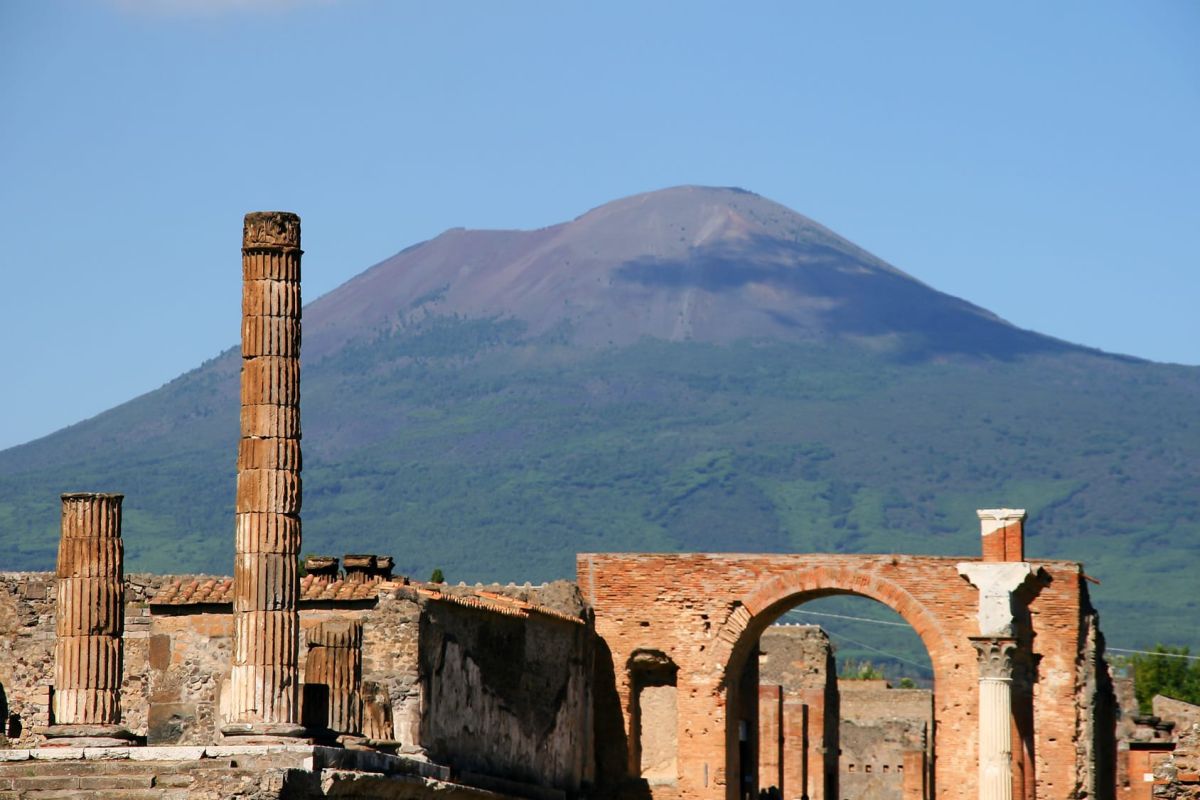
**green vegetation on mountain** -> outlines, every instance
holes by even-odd
[[[428,575],[435,566],[466,580],[541,580],[572,575],[574,552],[634,550],[975,554],[979,545],[975,508],[1005,505],[1028,508],[1028,556],[1081,560],[1102,583],[1092,589],[1111,643],[1137,647],[1164,641],[1194,645],[1198,600],[1195,566],[1200,560],[1200,427],[1193,415],[1200,389],[1198,370],[1078,353],[999,360],[960,358],[917,361],[852,345],[746,342],[724,345],[644,340],[632,346],[589,351],[524,338],[514,322],[438,319],[359,343],[305,369],[305,551],[392,553],[402,574]],[[58,492],[83,489],[125,491],[127,564],[132,571],[230,571],[237,418],[233,353],[153,393],[44,440],[0,454],[0,541],[8,569],[52,569],[57,535]],[[184,421],[172,427],[151,425],[163,403]]]

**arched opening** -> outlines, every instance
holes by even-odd
[[[874,588],[831,583],[821,587],[767,594],[759,612],[744,614],[741,631],[732,642],[725,675],[727,795],[731,800],[896,800],[933,797],[935,678],[931,642],[936,642],[932,617],[908,598]]]

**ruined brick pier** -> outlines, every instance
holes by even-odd
[[[299,389],[300,321],[300,218],[288,212],[258,212],[246,214],[243,235],[243,285],[241,423],[238,463],[233,611],[235,624],[229,719],[225,735],[300,736],[305,730],[299,725],[298,668],[298,558],[301,540],[301,470]]]

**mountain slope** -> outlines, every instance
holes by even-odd
[[[672,341],[727,342],[751,337],[787,341],[857,338],[922,350],[1000,355],[1064,349],[1065,343],[1015,328],[982,309],[928,287],[803,216],[757,195],[734,189],[682,187],[621,199],[593,210],[570,222],[531,232],[452,230],[376,265],[319,300],[306,310],[306,354],[322,359],[369,330],[392,329],[430,314],[475,318],[501,316],[521,321],[528,337],[557,335],[576,345],[625,345],[647,336]]]
[[[1200,427],[1194,423],[1200,370],[1108,356],[1015,328],[986,311],[930,289],[797,214],[743,191],[685,188],[620,200],[563,225],[532,232],[452,232],[399,253],[305,308],[305,551],[393,553],[401,570],[422,576],[438,565],[453,579],[538,580],[572,574],[574,551],[616,550],[856,551],[975,554],[979,545],[974,508],[998,505],[1029,507],[1029,556],[1087,561],[1110,641],[1120,647],[1195,640],[1179,623],[1200,613],[1192,569],[1200,560]],[[165,386],[95,418],[0,455],[0,543],[8,569],[47,568],[54,562],[58,492],[83,489],[125,491],[129,569],[230,571],[236,438],[238,354],[229,351]]]

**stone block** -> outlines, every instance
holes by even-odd
[[[159,761],[170,762],[174,761],[185,762],[197,761],[205,756],[205,746],[148,746],[129,749],[128,756],[131,761]]]
[[[295,406],[261,404],[241,406],[241,432],[243,437],[276,438],[284,438],[301,439],[301,432],[299,408]]]
[[[274,356],[243,358],[240,388],[242,405],[272,404],[277,405],[298,405],[300,396],[299,359]],[[254,467],[252,464],[244,464],[239,461],[242,466]]]
[[[273,469],[240,469],[237,476],[237,488],[236,503],[238,511],[244,513],[256,512],[267,513],[296,514],[300,511],[302,496],[302,482],[298,472]]]
[[[168,745],[178,742],[188,730],[195,727],[198,723],[195,703],[165,703],[155,702],[150,705],[147,724],[147,742],[152,745]],[[145,749],[162,749],[153,747]]]
[[[241,512],[236,515],[235,530],[235,552],[240,553],[296,553],[300,550],[301,536],[301,523],[299,518],[289,514],[269,512]]]
[[[149,637],[149,643],[148,662],[151,669],[161,671],[169,668],[171,661],[171,637],[163,634],[156,634]]]
[[[60,578],[57,583],[57,612],[56,634],[61,637],[81,636],[100,637],[110,640],[122,633],[124,613],[124,592],[119,580],[86,577],[82,578]]]
[[[77,747],[40,747],[30,751],[32,759],[40,761],[58,761],[83,760],[85,756],[85,752],[83,748]]]
[[[289,251],[299,247],[301,238],[301,221],[299,216],[292,212],[272,211],[248,212],[244,218],[242,246],[244,250]]]
[[[301,318],[301,291],[298,283],[273,280],[248,280],[243,282],[243,318],[247,316],[267,316]]]
[[[283,316],[248,316],[243,318],[242,339],[242,358],[249,359],[265,356],[285,357],[293,362],[297,360],[300,354],[301,338],[301,324],[298,318]]]
[[[299,566],[295,554],[253,553],[236,553],[235,558],[235,570],[233,604],[235,611],[278,611],[296,608]],[[295,632],[294,627],[282,633],[289,635]]]
[[[300,471],[302,467],[301,447],[299,440],[274,438],[266,439],[242,438],[239,442],[238,465],[239,470],[287,470]]]

